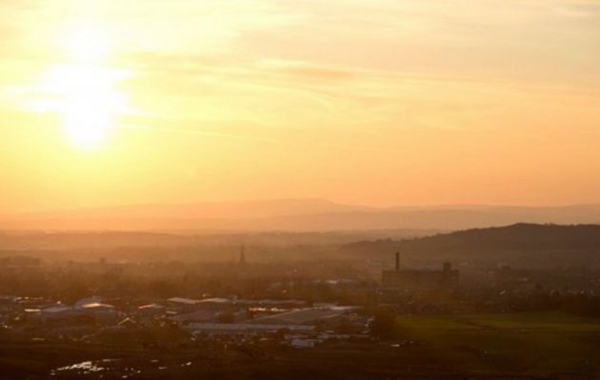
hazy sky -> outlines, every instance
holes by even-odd
[[[600,0],[423,1],[419,0],[117,0],[1,0],[0,5],[0,211],[7,212],[131,203],[306,197],[322,197],[337,201],[377,205],[480,203],[537,205],[600,202]]]

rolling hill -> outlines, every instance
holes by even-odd
[[[567,267],[580,266],[600,267],[600,225],[546,225],[521,223],[509,226],[480,229],[474,229],[413,239],[364,241],[344,245],[341,249],[347,255],[391,260],[394,252],[399,252],[406,263],[438,263],[444,260],[460,262],[481,263],[486,262],[492,264],[509,263],[524,267],[533,267],[558,265]]]

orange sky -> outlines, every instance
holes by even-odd
[[[455,0],[343,0],[319,1],[297,0],[102,0],[16,0],[0,2],[0,138],[0,213],[135,203],[306,197],[373,205],[406,205],[472,203],[543,205],[600,202],[600,0],[463,1]]]

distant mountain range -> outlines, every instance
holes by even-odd
[[[330,231],[398,229],[433,230],[444,230],[448,231],[508,225],[518,223],[593,224],[600,223],[600,205],[580,205],[557,207],[473,206],[403,207],[381,208],[341,204],[319,199],[286,199],[278,200],[235,202],[221,202],[167,205],[158,204],[138,205],[10,215],[0,216],[0,229],[11,230],[74,230],[173,231]]]

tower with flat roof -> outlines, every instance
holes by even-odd
[[[442,293],[457,290],[459,281],[459,271],[453,268],[451,262],[444,262],[442,266],[441,270],[428,269],[400,269],[400,255],[397,251],[395,254],[395,264],[394,269],[382,271],[382,287],[387,290],[418,294],[431,293]]]

